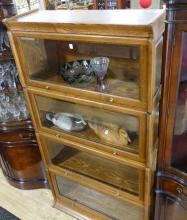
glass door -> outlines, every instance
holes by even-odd
[[[177,95],[175,110],[174,128],[173,135],[172,144],[171,161],[171,165],[172,167],[181,171],[187,174],[187,32],[183,32],[182,36],[181,49],[181,61],[180,68],[179,81]]]
[[[27,70],[27,77],[31,80],[43,82],[50,82],[59,86],[63,86],[91,91],[138,100],[140,99],[140,82],[142,62],[141,61],[141,48],[137,45],[122,45],[98,43],[93,43],[73,41],[51,40],[34,38],[22,37],[18,39],[22,49],[25,62],[25,67]]]

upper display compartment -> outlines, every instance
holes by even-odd
[[[64,93],[73,96],[77,96],[106,104],[112,104],[152,112],[154,105],[154,99],[160,88],[161,68],[162,35],[164,28],[163,22],[165,15],[164,10],[151,10],[147,11],[139,10],[119,10],[118,12],[114,11],[36,11],[5,21],[7,27],[11,30],[13,35],[9,34],[14,50],[17,63],[20,68],[20,76],[23,87],[28,85],[32,86]]]
[[[27,38],[22,38],[19,39],[25,61],[25,68],[28,74],[29,80],[32,80],[56,84],[58,86],[63,86],[96,92],[135,99],[139,99],[140,95],[139,89],[140,75],[142,65],[140,62],[140,50],[139,46],[132,46],[110,44],[64,41],[58,41],[41,39]]]

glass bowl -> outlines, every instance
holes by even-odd
[[[74,61],[66,63],[65,64],[65,65],[60,68],[60,74],[63,78],[63,79],[69,83],[75,83],[79,84],[87,82],[90,82],[95,77],[94,72],[90,65],[90,60],[76,60],[78,61]]]

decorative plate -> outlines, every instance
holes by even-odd
[[[83,83],[91,81],[95,76],[94,73],[93,69],[92,69],[90,64],[90,60],[76,60],[78,61],[74,61],[66,63],[65,65],[60,68],[60,73],[64,80],[70,83]]]

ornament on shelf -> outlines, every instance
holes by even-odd
[[[89,127],[93,130],[98,137],[105,142],[122,147],[124,147],[131,143],[132,143],[132,141],[129,136],[127,132],[124,128],[121,128],[116,125],[112,123],[97,123],[99,122],[95,119],[92,119],[94,120],[88,122]]]
[[[47,112],[49,113],[46,113],[46,119],[50,121],[55,125],[61,129],[65,131],[80,131],[84,130],[87,126],[87,124],[84,120],[80,114],[74,114],[62,112],[55,113],[51,112]]]

